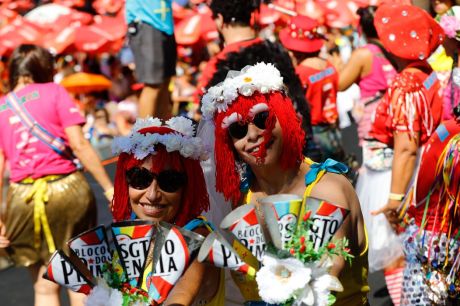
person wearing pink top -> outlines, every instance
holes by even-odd
[[[75,235],[94,226],[96,219],[96,209],[94,196],[89,185],[76,165],[76,158],[91,173],[106,192],[106,196],[110,201],[113,194],[113,186],[95,151],[84,137],[81,126],[85,121],[64,88],[52,82],[54,66],[53,56],[43,48],[32,45],[21,45],[13,52],[9,66],[9,83],[11,92],[0,100],[0,177],[3,177],[5,160],[10,164],[10,182],[8,191],[6,212],[0,216],[0,267],[7,257],[17,266],[28,267],[33,278],[35,293],[35,305],[59,306],[59,286],[42,278],[46,264],[54,250],[65,248],[66,242]],[[73,292],[70,296],[72,306],[83,305],[83,297]],[[46,142],[43,133],[51,137],[54,141]],[[58,144],[67,149],[57,152]],[[3,186],[0,179],[0,190]],[[2,199],[0,191],[0,203]]]
[[[383,48],[379,40],[373,23],[374,19],[373,15],[378,7],[371,6],[360,8],[357,13],[360,17],[360,29],[365,35],[368,44],[361,48],[357,49],[353,52],[349,61],[339,72],[339,90],[343,91],[357,81],[361,91],[361,99],[359,104],[354,106],[353,113],[353,117],[357,123],[359,140],[360,146],[371,128],[371,119],[378,103],[393,80],[397,73],[395,69],[387,57],[389,56]]]

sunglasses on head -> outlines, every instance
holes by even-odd
[[[157,179],[158,187],[163,191],[172,193],[177,191],[186,184],[187,178],[185,173],[173,170],[164,170],[157,174],[152,172],[145,168],[141,167],[135,167],[126,171],[126,177],[128,185],[132,188],[139,190],[147,189],[152,183],[154,179]]]
[[[269,111],[263,111],[258,113],[257,113],[250,122],[246,122],[242,121],[232,123],[228,128],[228,133],[229,131],[230,136],[236,139],[241,139],[245,137],[248,131],[248,126],[251,121],[257,128],[264,130],[265,128],[266,130],[266,122],[269,115]]]

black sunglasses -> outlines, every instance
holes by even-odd
[[[187,181],[187,177],[184,172],[180,172],[173,170],[164,170],[157,174],[152,172],[145,168],[141,167],[135,167],[126,171],[126,177],[128,185],[133,188],[139,190],[147,189],[152,183],[155,178],[160,189],[166,192],[175,192],[185,185]]]
[[[236,139],[241,139],[245,137],[248,131],[248,126],[249,122],[239,121],[240,122],[235,122],[231,124],[228,128],[228,133],[229,131],[230,136]],[[264,111],[256,114],[253,118],[251,122],[258,128],[263,130],[266,129],[266,122],[269,115],[269,111]]]

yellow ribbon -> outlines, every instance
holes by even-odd
[[[52,234],[51,232],[46,214],[45,205],[49,200],[48,193],[48,182],[56,179],[61,176],[55,175],[51,175],[49,176],[43,177],[35,180],[30,178],[25,179],[21,182],[26,183],[33,183],[32,190],[28,194],[26,198],[26,202],[34,201],[34,246],[36,249],[40,249],[41,243],[41,232],[42,228],[47,243],[49,252],[52,253],[56,250]]]

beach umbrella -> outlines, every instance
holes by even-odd
[[[126,1],[122,0],[97,0],[92,3],[94,8],[98,13],[102,15],[109,14],[115,14],[119,12],[123,7]]]
[[[177,44],[187,46],[192,45],[196,43],[201,39],[207,41],[212,40],[218,37],[217,29],[214,21],[209,13],[205,11],[204,13],[199,12],[184,19],[178,23],[175,29],[175,35]]]
[[[0,1],[3,7],[13,10],[17,12],[22,13],[26,12],[33,8],[35,4],[30,0],[2,0],[4,1]]]
[[[297,1],[295,9],[298,14],[302,15],[307,16],[318,21],[318,23],[323,24],[324,24],[325,20],[325,11],[323,7],[315,2],[314,0],[304,0],[302,1]]]
[[[32,10],[24,16],[28,20],[37,24],[42,25],[47,25],[55,23],[59,18],[61,16],[66,15],[70,15],[73,11],[68,7],[54,3],[49,4],[41,5]]]
[[[258,21],[262,26],[273,24],[277,22],[280,18],[281,14],[267,5],[265,4],[261,4],[259,14]]]
[[[0,28],[8,24],[15,19],[18,15],[18,14],[16,11],[9,9],[5,7],[1,7],[0,10]]]
[[[75,38],[76,26],[70,25],[59,31],[50,32],[46,34],[43,38],[41,45],[52,53],[55,54],[60,54],[70,50],[73,45]]]
[[[83,26],[76,29],[75,34],[74,47],[79,51],[95,54],[94,53],[106,52],[109,51],[112,36],[105,31],[93,25]]]
[[[38,27],[34,24],[26,20],[18,14],[15,19],[8,24],[0,28],[0,55],[8,55],[18,46],[25,43],[30,44],[40,44],[43,34],[42,29]]]
[[[104,76],[99,74],[95,74],[80,72],[68,76],[63,79],[60,84],[70,92],[73,93],[86,93],[105,90],[109,89],[112,85],[112,82]]]
[[[69,7],[84,7],[85,5],[85,0],[54,0],[53,2],[57,4]]]
[[[325,11],[325,15],[326,19],[325,23],[329,26],[335,28],[343,28],[351,26],[356,26],[359,21],[359,17],[356,12],[360,6],[354,1],[348,0],[317,0],[318,4],[322,5]]]
[[[123,15],[119,15],[115,17],[108,16],[102,15],[96,15],[93,20],[95,21],[92,25],[109,34],[112,41],[125,37],[127,30],[127,26]]]

